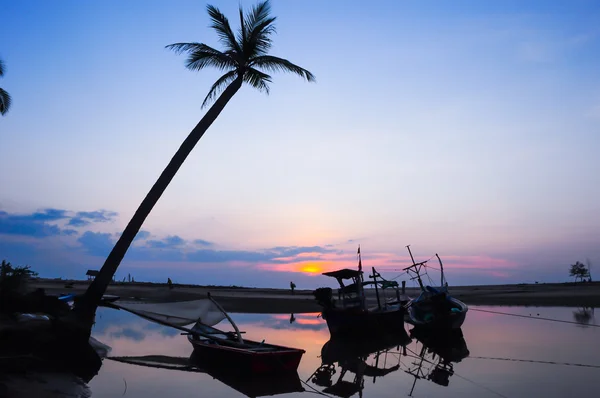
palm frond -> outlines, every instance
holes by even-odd
[[[256,27],[249,35],[246,45],[243,50],[247,58],[250,58],[267,54],[272,45],[272,40],[270,36],[274,33],[276,33],[276,29],[273,23],[277,18],[273,17],[256,26]]]
[[[211,5],[207,5],[207,10],[212,22],[213,23],[209,26],[214,29],[217,33],[221,42],[229,49],[241,53],[241,48],[237,42],[229,23],[228,19],[219,11],[219,9]]]
[[[202,43],[174,43],[165,47],[174,51],[179,54],[184,53],[188,53],[188,57],[186,61],[186,67],[191,70],[200,70],[208,66],[215,67],[220,70],[237,68],[238,65],[234,59],[228,54],[222,52]]]
[[[271,10],[270,4],[269,0],[266,0],[254,6],[251,12],[250,11],[244,21],[241,22],[245,24],[247,32],[253,32],[258,26],[262,24],[266,21],[275,18],[269,17]]]
[[[203,108],[215,99],[217,95],[219,95],[227,85],[231,83],[237,76],[237,70],[233,70],[226,73],[219,78],[212,86],[209,92],[205,98],[203,102],[201,107]]]
[[[272,82],[271,76],[265,73],[253,68],[248,68],[245,73],[243,79],[244,81],[260,91],[264,92],[268,95],[270,91],[268,83]]]
[[[0,58],[0,77],[4,75],[5,66],[3,61]]]
[[[246,56],[249,58],[260,55],[266,54],[272,45],[271,35],[276,32],[274,24],[276,17],[270,17],[271,8],[270,6],[270,2],[267,0],[256,5],[248,14],[244,22],[248,36],[246,44],[243,49]]]
[[[0,114],[3,115],[7,113],[11,105],[11,98],[10,96],[4,89],[0,88]]]
[[[252,59],[249,64],[250,66],[276,72],[288,72],[296,74],[307,80],[309,82],[317,81],[311,72],[284,59],[278,57],[265,55],[261,55]]]
[[[243,10],[241,5],[240,3],[239,12],[240,24],[240,28],[238,32],[238,43],[243,52],[243,50],[246,45],[247,37],[247,32],[246,27],[244,23],[244,17]]]

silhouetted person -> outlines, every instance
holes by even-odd
[[[291,316],[289,322],[291,324],[297,319],[295,318],[293,313],[291,313]]]
[[[291,280],[290,285],[292,295],[296,294],[294,292],[294,290],[296,286]]]
[[[169,281],[167,281],[169,289],[173,289],[173,286],[172,281],[169,277],[168,280]]]

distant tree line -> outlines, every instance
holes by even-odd
[[[35,277],[39,274],[31,270],[30,266],[15,266],[3,259],[0,265],[0,295],[17,292],[24,288],[28,278]]]
[[[586,279],[591,283],[591,262],[587,259],[587,266],[580,262],[581,261],[576,261],[576,263],[570,265],[569,274],[570,276],[575,278],[576,283],[578,279],[581,281],[585,281]]]

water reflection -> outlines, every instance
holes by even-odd
[[[404,351],[404,355],[413,358],[411,365],[407,367],[406,372],[415,378],[409,396],[413,394],[418,379],[425,379],[431,381],[436,384],[445,387],[449,386],[451,376],[454,375],[453,363],[457,363],[468,357],[470,353],[463,335],[462,329],[454,329],[444,333],[423,330],[416,328],[411,331],[411,336],[416,338],[421,344],[421,348],[418,355],[416,350],[408,349]]]
[[[380,334],[369,339],[361,339],[337,336],[333,337],[324,344],[321,350],[321,357],[322,363],[308,379],[315,385],[319,387],[325,387],[322,392],[331,395],[342,397],[350,397],[358,393],[359,397],[363,397],[364,377],[371,377],[374,384],[377,379],[400,369],[400,360],[399,349],[412,341],[406,333]],[[346,374],[353,374],[349,379],[345,379]],[[338,372],[337,377],[334,382],[333,377]],[[388,353],[391,359],[388,363]]]
[[[96,339],[112,348],[109,357],[158,357],[173,362],[183,360],[186,367],[194,367],[197,371],[184,371],[170,367],[149,366],[131,362],[104,359],[100,368],[85,375],[82,367],[68,371],[46,367],[42,362],[31,362],[26,350],[20,353],[29,361],[15,361],[15,347],[0,338],[0,371],[0,397],[90,397],[99,398],[121,396],[136,398],[211,396],[216,398],[254,396],[269,394],[292,398],[312,396],[315,391],[333,396],[336,391],[344,396],[365,397],[393,396],[436,397],[450,398],[507,396],[513,398],[539,396],[550,398],[579,395],[586,396],[600,387],[600,328],[592,327],[595,321],[593,310],[588,308],[548,308],[513,307],[489,309],[525,315],[535,312],[544,317],[572,321],[577,313],[588,327],[498,315],[473,311],[462,327],[462,334],[447,340],[408,329],[406,334],[359,341],[345,341],[331,338],[324,321],[315,314],[293,314],[294,321],[290,323],[291,314],[231,314],[235,321],[249,339],[301,348],[306,351],[296,374],[290,380],[280,376],[270,380],[240,377],[229,371],[235,368],[235,364],[219,371],[192,358],[192,345],[180,333],[119,311],[104,309],[99,311],[93,333]]]
[[[376,383],[377,379],[401,370],[415,378],[408,396],[412,396],[417,380],[424,379],[442,386],[448,386],[450,377],[454,374],[453,363],[459,362],[468,356],[469,352],[461,328],[444,333],[437,333],[413,327],[409,335],[405,333],[391,334],[379,334],[368,339],[333,337],[322,346],[321,353],[321,366],[306,380],[321,388],[321,392],[340,397],[363,396],[365,378],[372,378],[372,384]]]
[[[583,307],[573,311],[573,317],[575,321],[583,326],[586,326],[591,324],[595,324],[594,307]]]
[[[161,369],[206,374],[248,397],[257,397],[278,395],[304,391],[297,372],[278,373],[273,375],[263,374],[254,374],[237,372],[235,366],[221,367],[207,362],[193,354],[189,358],[155,355],[131,357],[110,357],[111,360],[138,366]]]
[[[91,397],[91,391],[87,384],[97,375],[102,365],[102,360],[109,352],[111,348],[93,338],[88,341],[79,342],[66,336],[64,331],[44,317],[32,317],[27,319],[18,319],[4,318],[0,323],[0,397],[6,398],[19,397]]]

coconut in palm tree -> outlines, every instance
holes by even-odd
[[[77,313],[84,319],[91,320],[100,300],[124,256],[145,220],[183,163],[205,132],[244,83],[268,94],[271,80],[270,72],[290,72],[299,76],[310,82],[316,80],[311,72],[286,60],[268,54],[272,41],[271,37],[275,32],[274,22],[277,18],[270,15],[270,5],[268,0],[258,3],[246,15],[240,7],[240,26],[236,34],[232,29],[228,20],[216,7],[208,5],[207,9],[211,22],[211,27],[217,34],[224,50],[219,50],[202,43],[177,43],[166,46],[177,53],[187,53],[186,67],[194,72],[210,67],[216,68],[225,72],[212,86],[203,103],[204,107],[215,101],[182,144],[142,202],[110,253],[96,278],[76,306]]]

